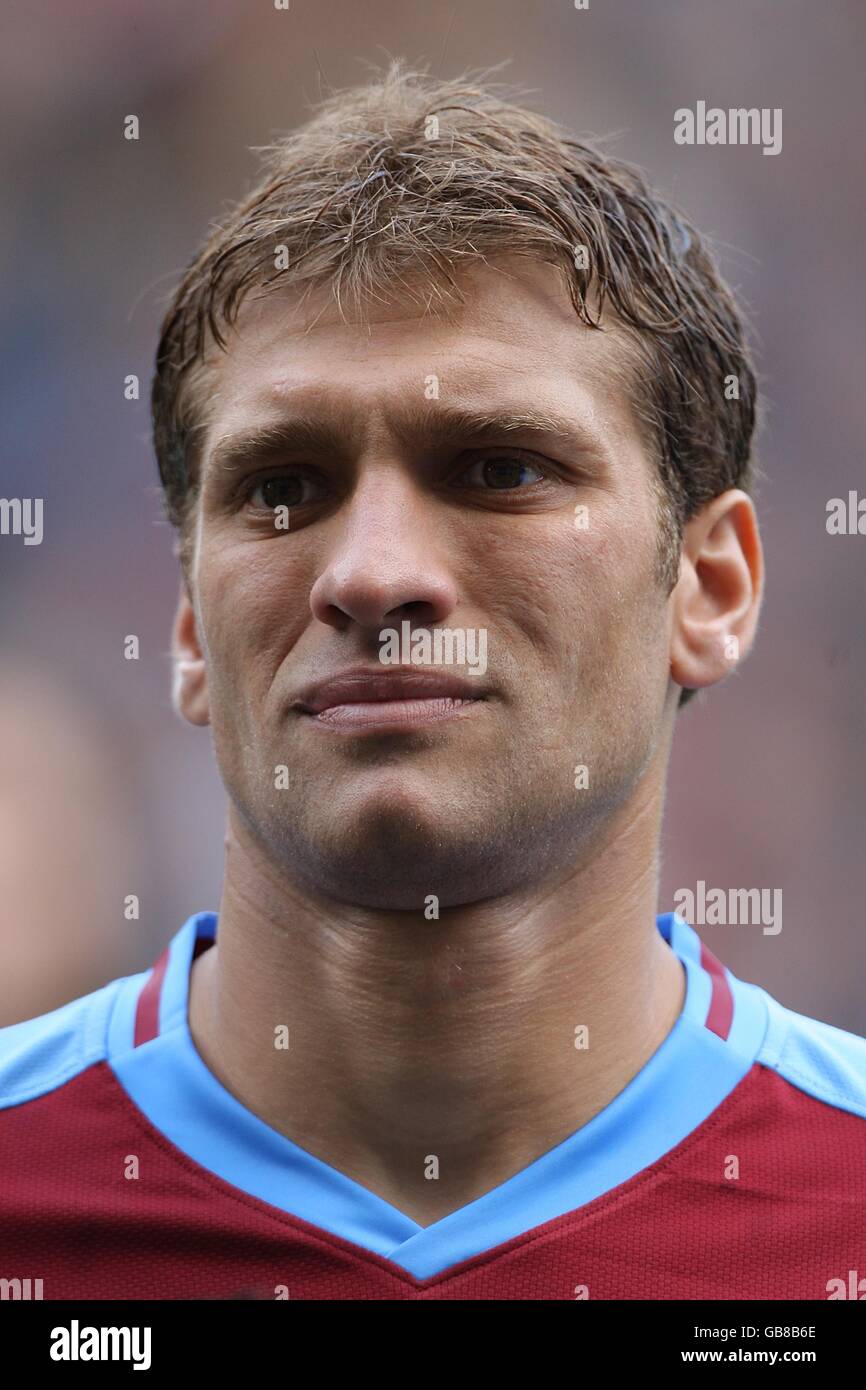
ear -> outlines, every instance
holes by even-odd
[[[194,725],[205,726],[209,723],[209,706],[206,665],[199,639],[195,611],[183,578],[172,633],[172,648],[173,670],[172,700],[177,713]]]
[[[709,502],[685,525],[678,582],[672,593],[672,623],[670,665],[672,679],[684,688],[697,689],[716,684],[731,672],[750,650],[756,631],[763,590],[763,559],[756,513],[751,499],[742,490],[729,490]]]

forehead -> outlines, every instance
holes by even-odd
[[[224,353],[212,354],[197,380],[196,393],[205,406],[199,455],[204,461],[216,441],[242,427],[279,422],[294,412],[324,412],[337,424],[342,413],[360,426],[365,416],[396,419],[425,398],[471,409],[532,406],[560,414],[569,412],[576,422],[614,433],[634,433],[633,396],[639,361],[635,342],[624,326],[607,316],[600,331],[583,325],[570,299],[563,273],[557,267],[506,256],[493,264],[474,263],[459,274],[462,302],[429,307],[414,286],[411,294],[387,293],[353,317],[337,304],[332,289],[303,297],[286,289],[251,294],[242,305]]]

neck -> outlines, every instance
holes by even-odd
[[[189,1018],[193,1039],[209,1068],[235,1096],[273,1128],[425,1225],[479,1197],[574,1133],[615,1097],[663,1042],[681,1011],[684,994],[683,968],[655,928],[657,816],[648,797],[640,810],[624,810],[603,846],[564,879],[489,901],[442,910],[438,921],[414,912],[376,911],[319,900],[279,871],[232,815],[217,944],[196,961],[191,977]]]

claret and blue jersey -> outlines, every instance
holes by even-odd
[[[202,1062],[189,1033],[187,1010],[190,964],[216,938],[216,914],[200,913],[186,922],[152,970],[114,983],[49,1014],[0,1031],[0,1280],[41,1279],[44,1299],[300,1298],[305,1299],[826,1299],[866,1292],[866,1040],[785,1009],[760,988],[735,979],[676,913],[659,916],[657,926],[684,965],[688,984],[682,1012],[669,1036],[623,1091],[584,1127],[499,1186],[426,1228],[262,1122],[227,1091]]]

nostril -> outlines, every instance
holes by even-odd
[[[429,624],[437,622],[436,611],[433,605],[424,600],[406,602],[386,614],[386,621],[393,621],[399,618],[406,618],[420,623]]]

